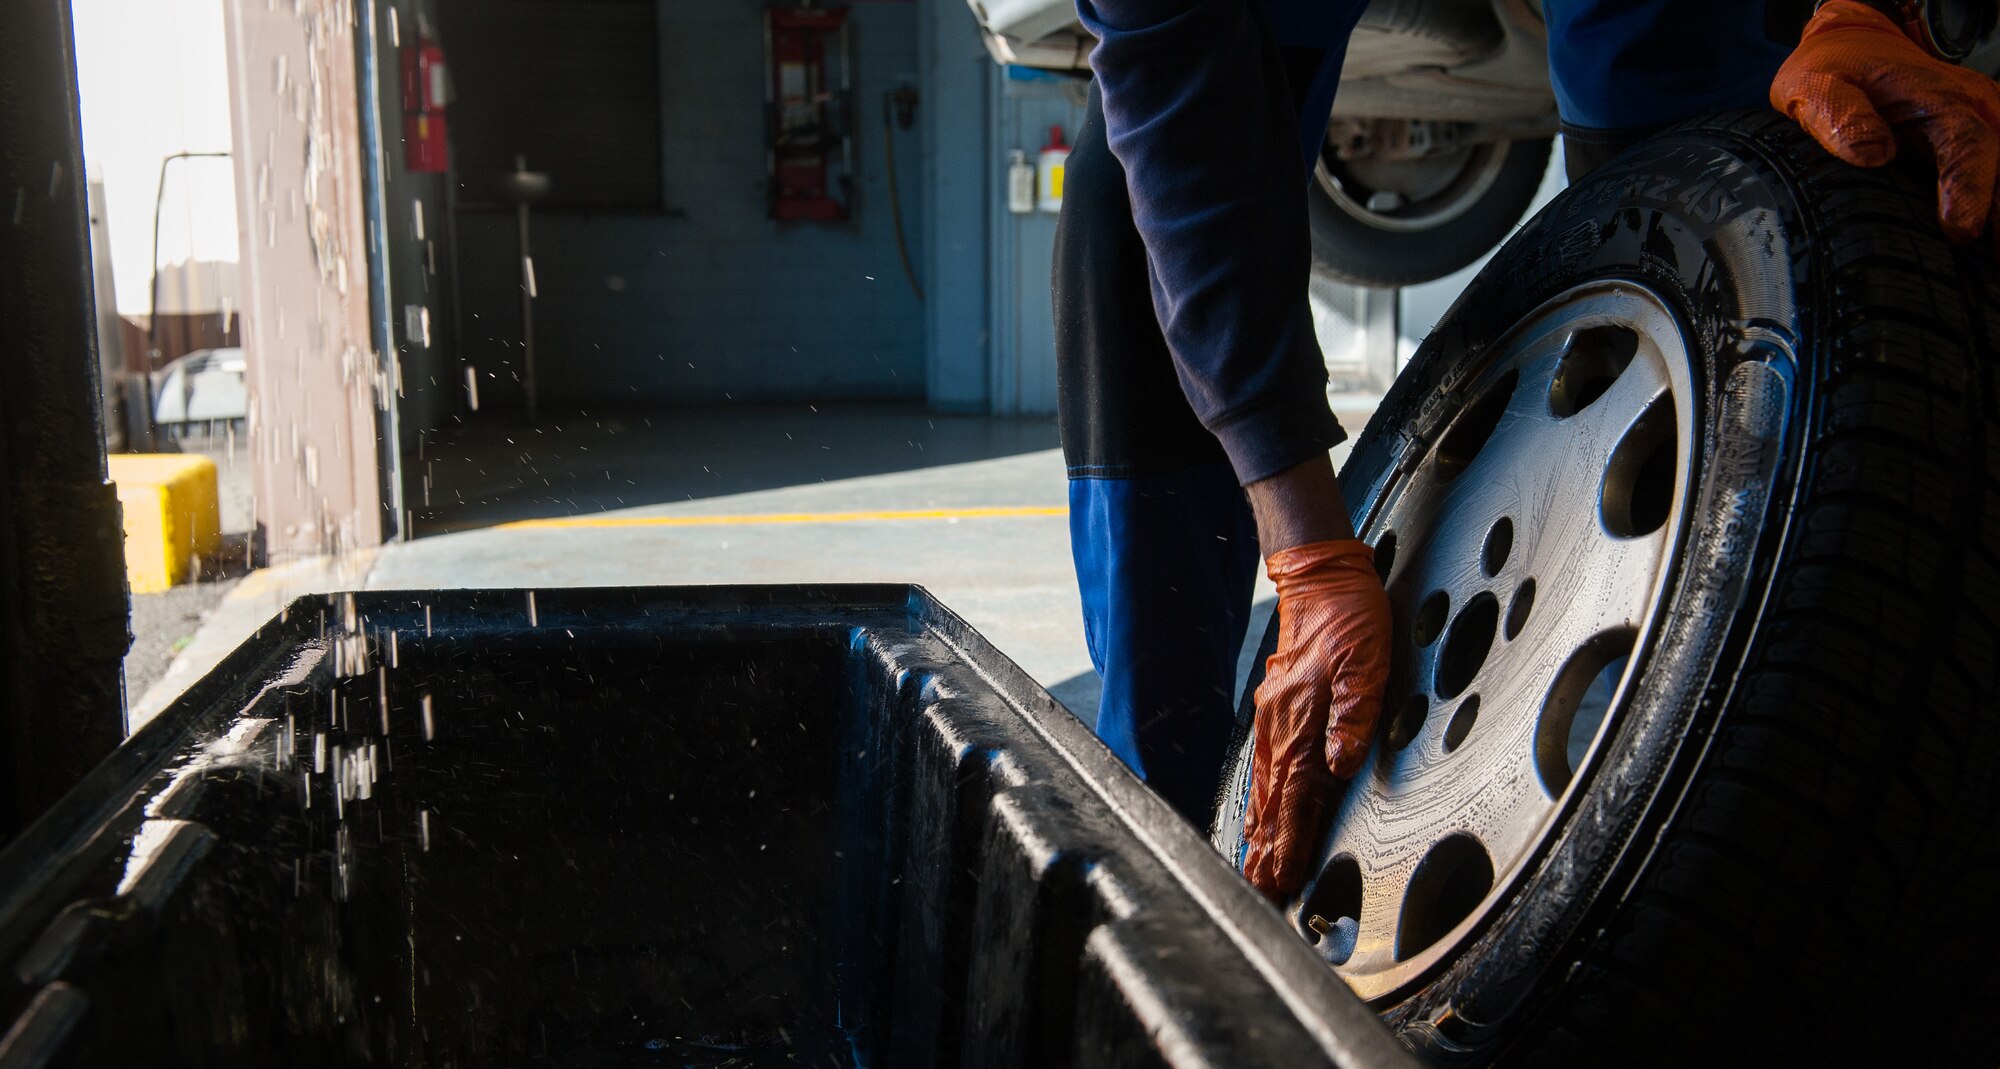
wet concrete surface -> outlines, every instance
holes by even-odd
[[[635,410],[573,410],[548,414],[533,427],[494,416],[445,431],[426,442],[416,466],[409,507],[418,537],[469,530],[514,520],[583,515],[836,482],[1048,450],[1059,445],[1055,420],[1048,418],[1005,419],[936,413],[914,403],[799,403]]]
[[[160,593],[133,596],[130,629],[134,639],[124,661],[128,699],[141,695],[165,673],[175,656],[188,646],[216,606],[237,584],[231,579],[213,582],[185,584]]]
[[[906,582],[923,584],[1087,723],[1094,723],[1099,685],[1087,651],[1069,545],[1066,480],[1054,420],[940,415],[914,405],[846,403],[689,410],[651,415],[551,413],[538,433],[495,423],[427,452],[435,511],[417,527],[453,530],[340,560],[313,560],[255,573],[220,606],[216,620],[152,693],[134,686],[134,722],[140,724],[298,594],[333,590],[607,586],[731,583]],[[1268,581],[1261,579],[1243,665],[1248,663],[1274,601]],[[1352,405],[1337,412],[1356,434],[1369,411]],[[446,492],[469,499],[464,508],[435,508]]]
[[[134,639],[125,659],[128,705],[143,694],[164,675],[176,656],[190,644],[206,620],[247,571],[247,538],[252,526],[251,486],[248,456],[241,434],[190,437],[176,443],[180,452],[206,456],[217,464],[219,509],[225,548],[205,565],[199,579],[159,593],[132,596],[130,629]]]

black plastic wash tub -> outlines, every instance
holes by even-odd
[[[0,857],[1,1066],[474,1066],[1397,1065],[1406,1058],[1375,1019],[1224,863],[1039,687],[920,589],[867,587],[363,593],[299,600],[124,747]]]

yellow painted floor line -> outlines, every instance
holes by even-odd
[[[593,528],[679,527],[745,525],[825,524],[829,523],[1047,517],[1067,515],[1069,510],[1062,506],[1017,506],[932,509],[715,515],[622,517],[613,516],[548,518],[516,521],[498,525],[499,530]]]

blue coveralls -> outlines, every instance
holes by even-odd
[[[1113,750],[1193,823],[1207,822],[1232,726],[1235,664],[1246,628],[1259,554],[1252,519],[1241,487],[1323,453],[1346,437],[1326,404],[1326,374],[1306,301],[1309,248],[1305,181],[1318,154],[1347,43],[1367,0],[1077,0],[1081,20],[1097,38],[1090,109],[1069,161],[1053,276],[1063,439],[1070,484],[1072,544],[1091,655],[1104,681],[1096,731]],[[1791,0],[1546,0],[1553,87],[1573,157],[1579,146],[1618,147],[1674,122],[1718,111],[1765,107],[1768,87],[1804,20]]]

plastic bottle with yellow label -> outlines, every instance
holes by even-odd
[[[1064,140],[1063,130],[1060,125],[1051,125],[1049,142],[1041,151],[1038,158],[1038,186],[1037,207],[1041,212],[1056,213],[1061,210],[1066,162],[1070,149]]]

